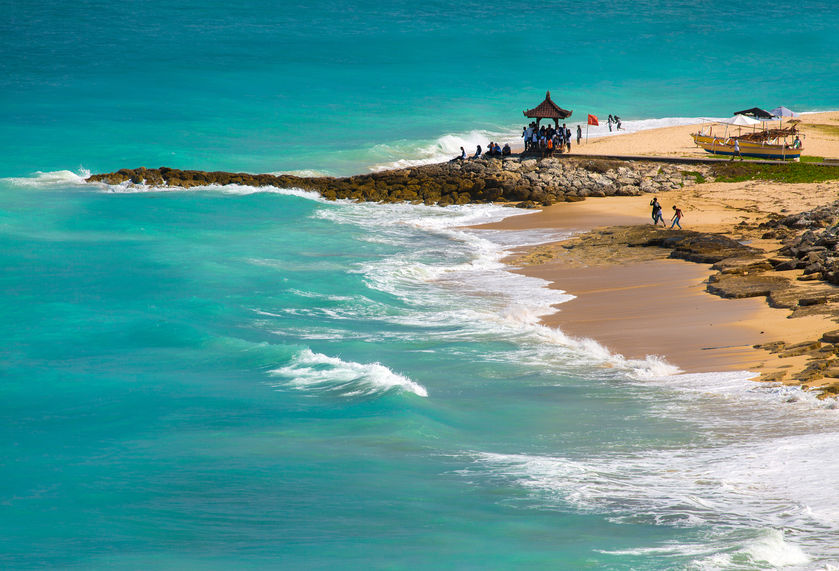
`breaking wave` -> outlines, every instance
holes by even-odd
[[[39,171],[34,173],[29,177],[20,177],[2,178],[0,181],[14,186],[34,188],[46,188],[66,186],[82,186],[86,184],[86,180],[91,174],[89,170],[82,169],[77,173],[67,170],[44,172]]]
[[[345,397],[378,395],[393,390],[409,392],[421,397],[429,396],[426,388],[404,376],[394,372],[379,363],[360,363],[344,361],[339,358],[313,352],[306,348],[294,356],[289,365],[271,371],[272,375],[286,379],[286,384],[302,390],[333,392]]]

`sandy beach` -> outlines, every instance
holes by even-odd
[[[662,156],[708,158],[708,154],[693,143],[690,134],[697,131],[698,125],[688,125],[647,130],[634,133],[623,134],[618,132],[602,138],[590,139],[582,144],[573,146],[572,151],[576,154],[628,156]],[[799,128],[804,135],[804,154],[811,156],[839,158],[839,111],[822,113],[805,114],[795,118],[801,121]],[[743,127],[744,131],[751,128]]]
[[[824,380],[801,383],[788,373],[804,368],[808,358],[802,355],[779,356],[753,346],[782,341],[788,346],[817,339],[822,333],[839,327],[830,313],[798,314],[793,318],[789,309],[769,307],[765,297],[727,300],[705,291],[712,265],[669,259],[665,249],[586,245],[574,248],[572,243],[553,243],[518,252],[508,260],[518,272],[548,280],[553,286],[577,297],[557,307],[556,313],[543,319],[547,325],[558,327],[571,336],[595,339],[612,351],[634,359],[656,354],[686,372],[747,370],[764,375],[760,378],[816,386],[828,383]],[[839,193],[839,181],[811,184],[788,184],[751,181],[735,183],[708,182],[658,194],[668,220],[676,204],[684,211],[683,228],[703,232],[724,233],[768,253],[778,250],[780,241],[744,235],[735,224],[755,225],[775,214],[790,214],[832,203]],[[649,194],[638,196],[589,198],[582,202],[554,204],[533,215],[510,218],[489,227],[508,229],[550,228],[576,232],[583,236],[595,229],[631,225],[651,225]],[[696,126],[667,128],[609,137],[578,147],[579,152],[614,155],[705,156],[688,137]],[[803,116],[802,129],[807,135],[807,154],[839,158],[839,112]],[[794,280],[802,272],[790,271],[788,276]]]

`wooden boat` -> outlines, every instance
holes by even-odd
[[[786,128],[756,130],[747,134],[729,135],[728,130],[729,125],[725,125],[723,133],[714,134],[714,127],[718,126],[713,124],[710,128],[704,127],[700,132],[692,134],[695,144],[709,153],[717,155],[730,156],[736,155],[735,142],[739,142],[739,154],[745,157],[782,160],[799,160],[803,150],[798,132],[794,126]]]

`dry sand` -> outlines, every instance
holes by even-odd
[[[634,248],[645,252],[625,258],[618,252],[581,258],[557,243],[529,250],[529,260],[514,255],[510,262],[520,267],[516,271],[548,280],[555,287],[578,297],[557,307],[557,312],[543,321],[575,337],[593,338],[613,351],[634,359],[657,354],[686,372],[744,370],[766,373],[803,368],[805,357],[781,359],[752,345],[781,340],[792,343],[818,338],[821,332],[838,328],[831,318],[821,315],[790,318],[790,310],[769,308],[764,298],[727,300],[705,293],[706,280],[712,272],[709,265],[666,259],[668,251],[656,248]],[[794,213],[832,202],[839,197],[839,182],[793,185],[752,181],[743,183],[705,183],[658,195],[667,215],[675,203],[685,211],[684,228],[707,232],[731,232],[736,222],[763,220],[770,213]],[[600,227],[633,224],[650,224],[649,194],[636,197],[589,198],[582,202],[557,204],[532,215],[513,217],[489,226],[500,229],[528,229],[539,228],[583,232]],[[696,127],[675,127],[608,138],[586,147],[591,153],[622,155],[667,155],[675,152],[696,154],[688,134]],[[839,112],[804,116],[807,153],[839,158]],[[778,248],[778,242],[756,240],[749,245],[769,250]],[[806,124],[835,126],[835,132],[830,129],[808,130]]]
[[[595,139],[572,147],[573,154],[586,154],[628,156],[665,156],[706,158],[711,156],[694,144],[690,134],[698,130],[698,125],[690,125],[655,129],[627,134],[617,134]],[[801,121],[799,128],[805,134],[803,149],[804,155],[832,158],[839,158],[839,112],[807,114],[796,117]],[[770,122],[772,126],[777,126],[778,122]]]

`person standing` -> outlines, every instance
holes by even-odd
[[[651,213],[654,225],[657,226],[658,222],[661,220],[662,226],[666,228],[666,223],[663,218],[662,208],[656,196],[650,203],[652,209],[652,213]]]
[[[678,226],[681,231],[682,228],[680,224],[680,221],[683,216],[682,210],[675,205],[673,205],[674,214],[672,218],[672,223],[670,229],[674,229],[674,226]]]
[[[582,135],[582,130],[580,125],[578,125],[577,128],[577,143],[579,147],[581,141]]]
[[[607,121],[610,133],[612,130],[613,116],[610,114],[609,113]]]

